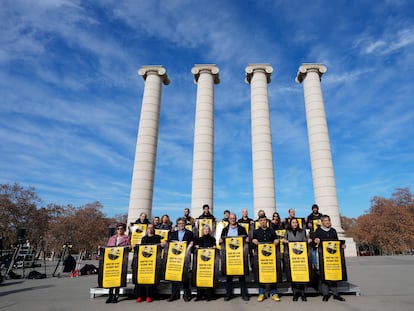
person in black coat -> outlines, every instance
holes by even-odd
[[[322,215],[319,211],[319,207],[317,204],[313,204],[312,207],[312,213],[308,215],[306,220],[307,224],[307,228],[312,232],[316,231],[315,230],[314,221],[317,221],[319,224],[316,226],[319,227],[320,225],[320,222]]]
[[[187,247],[192,247],[194,238],[193,233],[185,228],[186,222],[185,218],[182,217],[177,219],[177,230],[169,234],[168,240],[169,242],[174,241],[187,241]],[[185,270],[182,284],[184,293],[183,300],[186,302],[190,301],[191,297],[190,284],[188,277],[187,271]],[[171,282],[171,295],[168,299],[169,302],[179,299],[179,282]]]
[[[201,219],[205,219],[205,218],[209,219],[213,219],[213,223],[215,221],[215,217],[210,213],[209,206],[208,204],[204,204],[203,207],[203,213],[197,218]]]
[[[157,287],[157,284],[151,285],[143,285],[135,284],[134,290],[134,294],[136,298],[136,303],[143,302],[144,296],[147,303],[153,302]],[[155,234],[155,230],[154,225],[150,223],[147,227],[146,235],[141,239],[141,245],[150,245],[159,244],[163,248],[166,242],[161,242],[162,236]],[[135,249],[138,250],[138,248]]]
[[[237,217],[235,213],[231,213],[229,217],[229,225],[225,227],[222,231],[220,241],[219,241],[221,245],[224,241],[223,239],[226,237],[245,236],[245,242],[249,241],[245,228],[239,225],[238,225],[236,221]],[[245,276],[239,276],[239,282],[241,291],[242,299],[248,302],[249,298],[248,293]],[[227,276],[226,281],[226,296],[223,300],[228,301],[232,298],[233,286],[233,276]]]
[[[216,239],[212,236],[211,235],[211,230],[209,226],[205,224],[202,228],[202,236],[198,238],[195,239],[194,246],[197,248],[215,248],[216,246]],[[208,302],[209,301],[213,299],[213,295],[214,289],[212,288],[203,288],[197,287],[197,298],[194,300],[197,301],[201,300],[205,297]]]
[[[275,246],[280,243],[274,229],[268,227],[268,220],[264,214],[259,219],[260,227],[253,232],[253,237],[252,242],[255,246],[255,252],[257,252],[257,247],[259,243],[273,243]],[[273,301],[280,301],[279,294],[278,296],[277,288],[276,284],[270,284],[270,296]],[[259,288],[259,295],[257,301],[262,302],[265,298],[266,289],[265,288],[265,284],[259,283],[258,290]]]
[[[322,241],[339,241],[337,233],[335,229],[331,227],[331,223],[330,216],[324,214],[321,218],[322,225],[313,233],[312,238],[315,244],[319,244]],[[345,298],[344,298],[338,294],[338,290],[337,288],[338,282],[330,281],[322,281],[321,285],[321,289],[323,297],[323,301],[328,301],[330,297],[330,291],[332,291],[334,299],[341,301],[345,301]],[[343,243],[342,247],[344,248],[347,246]]]

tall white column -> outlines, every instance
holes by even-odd
[[[167,75],[165,68],[161,66],[143,66],[137,73],[143,77],[145,82],[137,140],[131,188],[128,216],[128,223],[135,221],[141,212],[146,212],[151,217],[153,196],[154,180],[158,135],[160,111],[161,95],[162,84],[168,85],[170,81]]]
[[[339,233],[343,232],[340,219],[332,158],[325,111],[321,85],[321,76],[328,70],[323,64],[302,64],[299,69],[296,79],[297,83],[303,83],[309,144],[315,202],[319,207],[322,213],[330,215],[333,228],[334,226]]]
[[[252,142],[252,156],[253,178],[254,210],[255,216],[260,209],[265,211],[267,217],[270,217],[276,209],[274,171],[272,147],[272,141],[268,95],[267,84],[271,82],[270,78],[273,68],[267,64],[249,64],[246,68],[246,77],[245,81],[251,85],[251,120]]]
[[[214,171],[214,84],[219,84],[219,70],[217,66],[213,64],[207,64],[203,65],[196,65],[191,69],[194,76],[194,80],[197,85],[197,91],[194,140],[193,164],[192,183],[192,195],[191,212],[194,217],[198,217],[202,212],[202,206],[207,203],[210,207],[210,212],[213,213],[213,193]]]

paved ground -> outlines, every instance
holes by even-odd
[[[0,286],[0,310],[15,311],[32,311],[97,310],[120,310],[124,311],[133,310],[158,310],[162,309],[171,311],[186,310],[209,311],[224,307],[228,310],[244,311],[259,307],[263,310],[272,310],[276,307],[285,310],[296,310],[304,308],[308,311],[340,310],[396,310],[401,311],[414,309],[414,256],[395,256],[391,257],[360,257],[347,259],[348,277],[350,282],[359,286],[361,291],[361,296],[349,295],[345,296],[347,302],[340,302],[332,300],[323,303],[320,296],[308,298],[307,302],[293,302],[291,296],[283,296],[281,302],[277,303],[268,299],[261,303],[257,303],[255,295],[249,302],[245,302],[238,298],[225,303],[222,298],[209,302],[197,302],[193,301],[186,303],[181,300],[169,303],[165,300],[148,303],[136,304],[134,300],[123,298],[116,304],[105,304],[106,297],[100,296],[93,299],[89,298],[89,290],[97,285],[97,275],[74,278],[66,277],[56,278],[50,277],[51,272],[48,272],[48,278],[39,280],[6,280]],[[48,271],[53,271],[52,263],[48,263]],[[44,272],[44,268],[36,268],[40,272]]]

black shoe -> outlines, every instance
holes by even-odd
[[[231,296],[225,296],[224,299],[224,301],[230,301],[231,300]]]
[[[113,297],[114,296],[110,295],[109,296],[106,301],[107,305],[109,303],[112,303]]]
[[[330,299],[330,295],[324,295],[322,301],[326,302]]]
[[[243,295],[242,298],[242,300],[247,301],[251,300],[250,299],[249,296],[245,295]]]
[[[184,294],[183,299],[185,302],[189,302],[191,300],[189,296],[185,295]]]
[[[294,295],[292,299],[294,301],[298,301],[298,296]]]
[[[340,301],[345,301],[345,297],[344,299],[343,297],[339,295],[335,295],[334,294],[333,299]]]
[[[302,301],[307,301],[307,299],[305,295],[302,295],[301,297]]]
[[[118,301],[118,296],[114,296],[111,302],[113,303],[117,303]]]
[[[168,300],[166,301],[171,302],[177,300],[177,297],[176,297],[172,295],[168,298]]]

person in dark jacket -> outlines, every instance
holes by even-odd
[[[284,243],[295,242],[304,242],[311,243],[312,241],[306,234],[306,230],[299,227],[298,219],[294,217],[290,221],[289,226],[285,233],[284,239]],[[305,284],[291,281],[291,284],[293,292],[293,301],[297,301],[300,296],[303,302],[307,300],[305,293]]]
[[[312,213],[308,215],[306,220],[307,224],[307,228],[310,229],[311,232],[313,232],[320,226],[322,214],[319,211],[319,207],[317,204],[313,204],[312,207]],[[314,222],[316,222],[316,226],[315,227]]]
[[[215,217],[210,213],[209,206],[208,204],[204,204],[203,207],[203,213],[197,218],[202,219],[206,218],[209,219],[213,219],[213,221],[215,221]]]
[[[273,230],[281,230],[285,228],[284,223],[282,221],[278,212],[274,212],[272,216],[271,223],[270,225]]]
[[[139,217],[140,218],[136,219],[135,224],[149,224],[150,222],[148,218],[148,216],[145,212],[141,212]]]
[[[247,233],[244,227],[238,225],[236,221],[237,217],[235,213],[231,213],[229,217],[229,225],[225,227],[222,231],[220,241],[219,241],[221,245],[224,241],[223,238],[228,237],[244,236],[246,244],[249,240]],[[223,300],[228,301],[232,298],[233,292],[233,276],[227,276],[226,281],[226,296]],[[248,302],[249,298],[248,293],[245,276],[239,276],[239,282],[241,291],[242,299]]]
[[[331,227],[331,221],[330,216],[324,214],[321,218],[322,225],[314,232],[312,238],[315,244],[319,244],[322,241],[339,241],[337,233],[335,229]],[[334,300],[345,301],[345,298],[339,295],[337,286],[339,282],[329,281],[322,281],[321,288],[322,293],[323,297],[323,301],[328,301],[330,297],[330,291],[332,291]],[[344,248],[347,246],[343,243],[342,247]]]
[[[187,241],[187,247],[193,247],[193,233],[185,228],[186,219],[182,217],[177,219],[177,230],[169,233],[168,242],[175,241]],[[190,287],[190,283],[188,278],[187,271],[185,271],[185,275],[182,284],[184,293],[183,296],[183,300],[186,302],[190,301],[191,297]],[[179,299],[179,282],[171,282],[171,295],[168,299],[169,302]]]
[[[143,285],[135,284],[134,293],[136,298],[136,302],[139,303],[144,300],[144,296],[147,303],[153,302],[156,291],[157,284],[151,285]],[[162,236],[155,234],[155,229],[153,224],[148,224],[146,234],[141,241],[141,245],[150,245],[159,244],[163,248],[166,242],[161,242]]]
[[[194,246],[197,248],[215,248],[216,246],[216,239],[212,236],[211,235],[211,230],[209,226],[205,224],[202,228],[202,236],[198,238],[195,239]],[[209,301],[213,299],[214,288],[203,288],[197,287],[197,298],[194,300],[197,301],[201,300],[205,297],[207,301]]]
[[[252,243],[256,246],[260,243],[272,243],[276,245],[279,243],[279,239],[277,237],[275,232],[272,228],[268,227],[268,220],[264,214],[259,218],[260,226],[258,229],[254,230],[253,235]],[[279,294],[278,296],[276,284],[270,284],[270,296],[273,301],[280,301]],[[259,295],[257,299],[258,302],[262,302],[265,298],[265,284],[259,283]],[[256,251],[257,253],[257,248]]]

